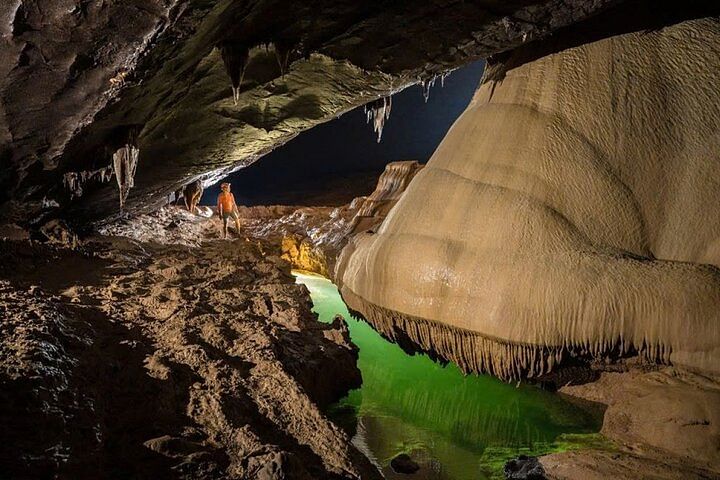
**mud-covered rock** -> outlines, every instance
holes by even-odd
[[[118,478],[379,478],[377,470],[321,412],[319,406],[329,404],[360,384],[357,355],[342,324],[325,325],[316,320],[306,288],[295,284],[288,265],[277,257],[263,256],[255,243],[215,241],[196,247],[142,243],[129,239],[90,239],[75,250],[28,242],[3,242],[0,252],[0,422],[0,478],[96,478],[111,476]]]

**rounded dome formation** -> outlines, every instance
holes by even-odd
[[[715,78],[720,66],[714,46],[720,43],[719,19],[690,20],[658,30],[616,36],[552,54],[508,70],[502,79],[486,78],[471,103],[376,233],[360,235],[342,252],[336,275],[346,301],[391,338],[400,329],[422,347],[431,349],[471,370],[493,373],[503,378],[534,376],[547,371],[566,356],[612,357],[635,351],[648,360],[682,365],[704,371],[720,373],[720,120],[720,97]]]

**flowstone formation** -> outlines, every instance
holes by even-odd
[[[410,337],[417,345],[459,363],[466,371],[487,372],[507,380],[541,376],[563,363],[612,360],[633,355],[651,363],[675,364],[711,374],[720,374],[720,215],[714,206],[720,196],[720,164],[716,158],[720,147],[720,105],[714,79],[720,65],[716,50],[720,42],[720,21],[715,17],[690,20],[655,29],[568,45],[530,46],[491,62],[483,82],[473,100],[376,233],[360,234],[343,250],[336,273],[344,299],[390,338]]]
[[[405,192],[413,178],[421,171],[424,165],[416,161],[396,161],[388,164],[378,180],[376,188],[369,196],[356,198],[352,203],[358,205],[357,209],[346,235],[351,236],[363,232],[376,229],[384,220],[392,208],[400,199]]]

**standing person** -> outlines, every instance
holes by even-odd
[[[202,196],[203,192],[203,184],[201,180],[198,180],[186,186],[183,193],[186,207],[188,211],[194,214],[196,213],[196,209]]]
[[[240,222],[238,209],[233,195],[230,191],[230,183],[221,183],[221,192],[218,196],[217,205],[218,213],[223,222],[223,239],[227,238],[228,232],[228,221],[230,217],[234,218],[238,235],[240,234]]]

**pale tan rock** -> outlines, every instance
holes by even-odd
[[[551,479],[570,478],[574,479],[617,478],[630,479],[661,478],[665,479],[714,478],[720,474],[720,385],[715,379],[694,374],[673,368],[666,368],[659,371],[647,372],[603,373],[597,382],[584,385],[563,387],[563,393],[608,405],[601,433],[617,445],[619,450],[610,452],[566,452],[543,457],[542,462]]]
[[[240,207],[239,211],[243,224],[244,232],[249,238],[262,239],[280,247],[282,258],[288,261],[293,268],[319,274],[328,277],[333,275],[336,260],[340,252],[350,238],[358,233],[377,228],[400,198],[414,176],[423,167],[418,161],[399,161],[389,163],[381,175],[373,192],[367,196],[356,197],[348,204],[335,208],[319,206],[311,207],[269,206]]]
[[[388,164],[378,180],[375,190],[367,197],[363,199],[355,199],[361,202],[351,223],[350,232],[352,234],[374,229],[380,225],[394,205],[398,202],[414,177],[424,167],[418,161],[396,161]]]
[[[342,252],[337,271],[345,300],[376,324],[399,324],[413,340],[442,353],[470,370],[489,372],[504,378],[530,377],[549,370],[569,354],[599,357],[613,349],[625,352],[635,349],[647,360],[674,363],[705,371],[720,372],[720,209],[720,161],[720,113],[716,76],[720,68],[716,47],[720,40],[720,24],[717,19],[697,19],[649,32],[626,34],[571,48],[510,69],[502,79],[484,81],[472,102],[376,233],[360,235]]]

